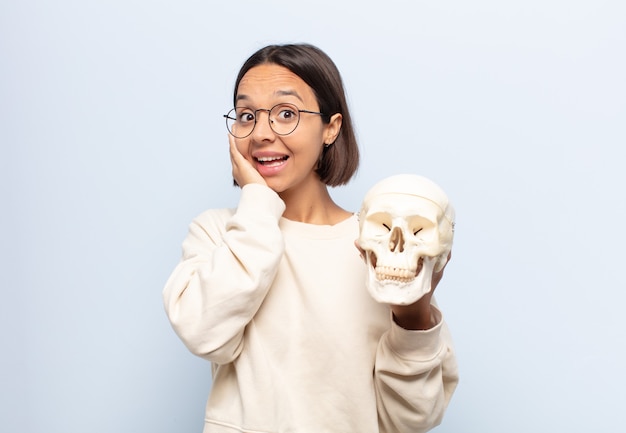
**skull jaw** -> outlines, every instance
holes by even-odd
[[[423,259],[423,264],[417,276],[409,282],[403,282],[386,279],[381,280],[377,278],[376,273],[373,267],[369,266],[368,278],[366,282],[367,287],[370,294],[377,302],[386,304],[397,305],[407,305],[415,303],[431,290],[432,278],[433,271],[438,258],[425,256]]]

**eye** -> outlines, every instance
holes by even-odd
[[[387,224],[383,223],[382,225],[389,231],[391,231],[391,229]]]
[[[414,231],[414,233],[412,234],[416,235],[421,231],[424,229],[422,228],[417,229],[419,230]]]
[[[276,119],[281,122],[291,122],[297,119],[297,114],[295,110],[293,108],[289,107],[280,107],[276,116]]]
[[[248,109],[238,109],[237,112],[237,122],[244,125],[248,123],[254,122],[255,119],[254,112]]]

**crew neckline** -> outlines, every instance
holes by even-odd
[[[357,215],[353,213],[345,219],[333,225],[323,225],[300,222],[291,220],[281,217],[279,221],[279,226],[284,233],[288,233],[292,232],[301,236],[312,237],[318,239],[327,239],[340,237],[354,231],[354,223],[358,223]]]

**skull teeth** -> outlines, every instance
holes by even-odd
[[[376,276],[377,280],[389,280],[401,282],[407,282],[412,281],[415,277],[415,271],[411,271],[411,270],[393,267],[378,266],[375,268]]]

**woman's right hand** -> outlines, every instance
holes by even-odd
[[[254,167],[240,152],[236,145],[235,138],[230,134],[228,134],[230,149],[230,156],[232,167],[232,174],[236,183],[241,187],[251,183],[256,183],[264,185],[267,185],[264,179]]]

